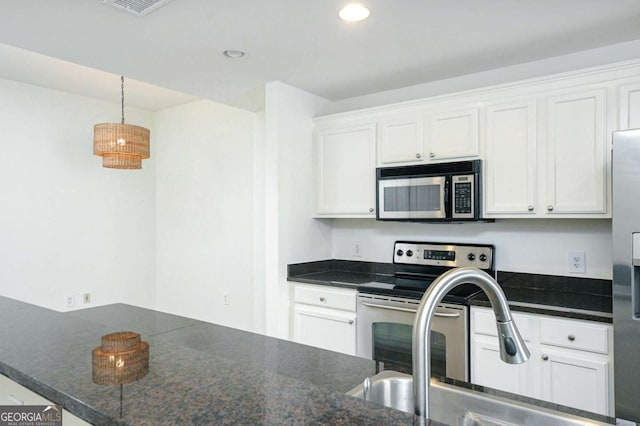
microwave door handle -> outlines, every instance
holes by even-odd
[[[444,187],[444,203],[445,217],[448,218],[452,217],[451,213],[450,212],[451,207],[450,204],[450,195],[449,197],[450,190],[450,177],[445,178]]]

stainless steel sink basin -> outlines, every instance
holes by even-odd
[[[608,425],[605,423],[520,402],[467,389],[432,380],[430,398],[430,419],[446,424],[469,426],[542,425],[548,426],[593,425]],[[384,371],[370,378],[370,389],[366,400],[413,414],[414,410],[413,397],[413,381],[412,376],[392,371]],[[363,386],[359,385],[347,392],[348,395],[364,399]]]

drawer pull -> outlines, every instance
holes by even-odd
[[[321,297],[319,298],[320,302],[325,302],[326,300],[326,298],[325,297]]]
[[[349,322],[348,322],[350,325],[354,323],[354,321],[353,320],[349,320]]]
[[[416,153],[416,158],[419,159],[421,158],[421,154],[420,153]]]
[[[369,208],[369,212],[374,212],[374,208]]]
[[[575,336],[576,335],[570,334],[568,336],[568,340],[570,341],[574,341],[576,339]]]
[[[544,354],[542,356],[543,361],[547,361],[549,359],[548,355]]]
[[[528,207],[528,211],[534,211],[534,207],[533,205],[529,205]]]

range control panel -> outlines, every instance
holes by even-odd
[[[490,245],[463,245],[440,243],[410,242],[399,242],[394,243],[394,263],[399,264],[403,264],[452,267],[474,267],[486,270],[492,269],[493,265],[493,257],[494,247]]]

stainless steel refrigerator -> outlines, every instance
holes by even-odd
[[[612,235],[613,239],[613,303],[614,325],[614,354],[616,417],[640,423],[640,129],[624,131],[613,133],[613,161],[612,165],[613,185]]]

